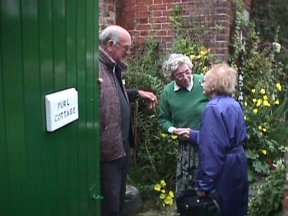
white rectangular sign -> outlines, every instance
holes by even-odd
[[[74,121],[79,118],[78,109],[78,92],[74,89],[76,88],[71,88],[69,89],[50,94],[45,96],[46,114],[46,121],[47,131],[51,132],[70,123],[70,122]]]

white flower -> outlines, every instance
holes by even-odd
[[[278,42],[273,42],[272,44],[273,48],[276,53],[280,53],[281,49],[281,44],[277,43]]]

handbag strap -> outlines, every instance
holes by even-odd
[[[222,216],[222,211],[219,204],[216,199],[212,196],[209,197],[211,198],[213,202],[216,207],[219,214],[219,216]]]
[[[221,199],[218,194],[216,190],[214,188],[213,190],[209,192],[209,196],[212,200],[217,209],[217,211],[219,215],[220,216],[222,216],[222,207],[221,209],[222,204]]]

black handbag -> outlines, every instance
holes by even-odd
[[[178,214],[179,212],[181,216],[220,216],[222,215],[221,204],[220,200],[215,190],[203,197],[198,197],[195,189],[189,189],[181,196],[176,198],[176,203]]]

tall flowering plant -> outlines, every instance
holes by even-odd
[[[280,116],[286,113],[287,103],[283,94],[283,89],[285,86],[279,82],[274,84],[274,88],[272,92],[265,86],[257,87],[253,88],[249,94],[244,95],[244,106],[245,118],[247,122],[249,137],[247,144],[247,150],[248,158],[251,160],[252,166],[256,172],[268,174],[272,168],[274,170],[273,161],[277,159],[282,156],[281,152],[284,146],[284,143],[278,142],[274,135],[279,136],[278,131],[280,125],[281,127],[281,121]],[[285,117],[282,116],[282,121],[285,121]]]
[[[248,21],[243,19],[243,13],[245,8],[243,4],[237,4],[235,26],[231,46],[231,52],[230,63],[233,67],[237,68],[240,74],[239,79],[239,90],[235,95],[243,105],[249,137],[245,145],[249,161],[249,174],[250,180],[254,180],[258,175],[254,174],[269,174],[275,167],[273,162],[283,157],[283,151],[286,151],[285,142],[287,146],[288,132],[288,124],[287,83],[288,78],[287,69],[281,61],[277,60],[282,51],[281,44],[278,43],[278,35],[276,31],[274,42],[261,42],[259,35],[255,30],[255,25],[253,21]]]
[[[255,31],[254,23],[241,23],[241,12],[236,17],[236,25],[233,38],[234,42],[232,47],[233,51],[230,62],[240,73],[239,91],[235,96],[241,100],[247,124],[248,134],[248,139],[245,145],[249,162],[249,176],[250,180],[254,180],[257,174],[270,174],[271,170],[275,169],[274,162],[283,157],[283,151],[286,151],[285,144],[288,138],[288,118],[287,114],[288,109],[287,98],[287,75],[286,70],[282,62],[278,61],[276,57],[281,54],[281,46],[277,41],[277,36],[274,42],[269,44],[265,42],[265,46],[261,43],[259,37]],[[242,34],[241,30],[243,26],[247,30],[246,34],[245,43],[240,39]]]

